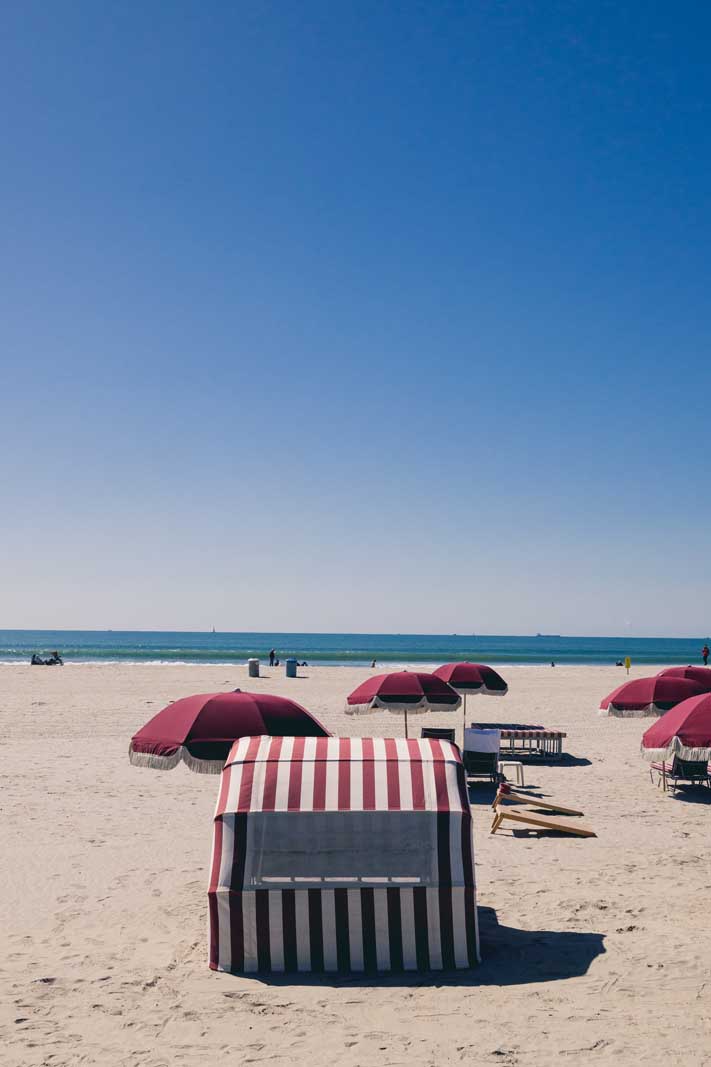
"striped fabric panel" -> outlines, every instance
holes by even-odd
[[[561,731],[539,730],[509,730],[501,730],[501,736],[503,740],[514,739],[555,739],[568,737],[566,733]]]
[[[243,891],[248,813],[239,813],[216,819],[209,890],[209,960],[211,968],[238,973],[312,971],[345,972],[454,969],[472,967],[479,959],[471,814],[440,812],[436,815],[438,886],[264,890]]]
[[[396,747],[398,758],[419,761],[451,761],[456,762],[460,760],[458,749],[448,741],[435,738],[405,739],[318,737],[299,738],[299,758],[307,761],[320,760],[365,759],[381,760],[386,758],[386,741],[392,741]],[[283,751],[283,738],[262,736],[240,738],[234,744],[227,760],[227,764],[276,760],[296,757]],[[373,743],[367,747],[352,744],[363,739]]]
[[[268,811],[279,812],[398,810],[467,812],[469,808],[465,779],[458,751],[448,742],[437,739],[325,738],[255,738],[241,738],[233,748],[231,759],[223,771],[215,817],[232,812]]]
[[[364,888],[356,890],[258,890],[254,892],[218,892],[217,912],[228,915],[232,936],[210,944],[210,968],[235,973],[380,973],[410,971],[467,969],[479,962],[478,935],[473,887],[443,888]]]

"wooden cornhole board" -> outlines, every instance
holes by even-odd
[[[505,820],[521,825],[525,828],[534,829],[553,830],[581,837],[593,837],[597,835],[593,831],[577,823],[568,822],[557,817],[552,817],[535,812],[504,808],[497,808],[490,832],[494,834]]]
[[[522,794],[512,791],[508,791],[504,792],[498,791],[491,807],[496,811],[501,803],[505,800],[561,814],[576,816],[581,816],[583,812],[554,803],[541,798],[526,794]]]

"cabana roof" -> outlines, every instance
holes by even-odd
[[[449,742],[432,738],[419,739],[266,737],[243,737],[235,742],[225,764],[215,817],[252,812],[378,811],[425,811],[470,814],[465,781],[459,750]]]

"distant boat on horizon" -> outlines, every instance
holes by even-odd
[[[535,638],[559,638],[562,636],[559,634],[547,634],[537,633]]]

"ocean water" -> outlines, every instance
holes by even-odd
[[[57,649],[66,662],[131,662],[242,663],[252,655],[264,660],[273,647],[282,662],[290,655],[313,664],[365,666],[376,660],[378,665],[404,664],[430,666],[457,660],[503,664],[613,664],[629,654],[634,664],[675,664],[700,663],[700,650],[708,636],[679,639],[658,638],[461,635],[239,633],[123,631],[25,631],[0,630],[0,662],[28,662],[34,651],[44,656]]]

